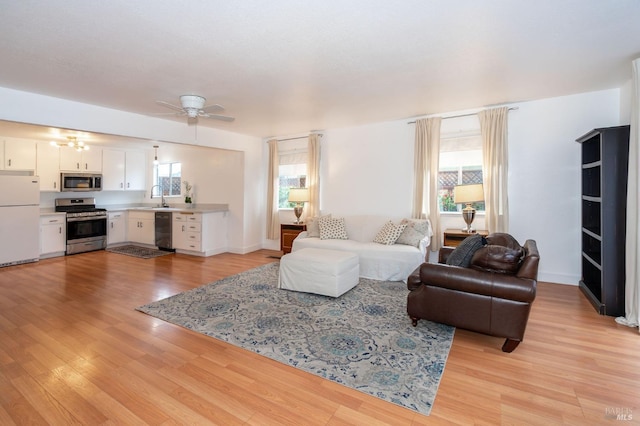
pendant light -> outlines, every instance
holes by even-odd
[[[154,147],[155,152],[153,164],[156,165],[158,165],[159,164],[158,159],[158,150],[159,146],[157,145],[152,146]]]

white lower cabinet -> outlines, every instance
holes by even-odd
[[[43,258],[59,256],[64,256],[66,249],[66,215],[62,214],[55,214],[53,215],[49,215],[41,216],[40,221],[40,257]]]
[[[183,251],[189,254],[204,256],[209,256],[227,251],[227,237],[226,212],[202,213],[178,212],[180,213],[173,213],[172,228],[172,235],[173,247],[178,252]]]
[[[107,237],[107,245],[112,245],[127,242],[127,211],[119,211],[117,212],[108,212]]]
[[[132,210],[128,212],[128,225],[127,229],[128,241],[148,245],[155,245],[155,212],[139,211]]]

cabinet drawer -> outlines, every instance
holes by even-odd
[[[193,222],[195,223],[188,222],[185,227],[187,232],[195,232],[200,233],[202,228],[202,224],[198,222]]]
[[[201,240],[201,233],[197,232],[187,232],[186,235],[187,240],[190,241],[195,241],[200,242]]]

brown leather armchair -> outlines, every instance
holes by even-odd
[[[443,247],[439,253],[439,264],[424,263],[408,277],[408,290],[407,311],[415,327],[420,318],[494,336],[507,338],[502,347],[503,352],[512,352],[523,339],[532,303],[535,299],[539,258],[537,246],[535,240],[527,240],[522,248],[524,252],[515,269],[511,268],[508,272],[478,267],[472,259],[470,267],[446,265],[447,257],[455,250],[450,247]],[[490,234],[487,238],[488,245],[481,249],[484,257],[495,255],[493,248],[502,249],[494,244],[501,244],[501,238],[493,238]],[[478,249],[473,259],[481,255]],[[492,234],[496,236],[509,234]]]

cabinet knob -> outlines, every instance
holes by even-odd
[[[121,181],[120,186],[121,189],[122,187],[123,189],[124,185]]]
[[[80,164],[78,161],[77,164],[76,168],[79,170],[80,168]]]
[[[8,165],[10,168],[12,160],[10,159],[8,159]]]
[[[57,183],[55,180],[53,183],[53,188],[56,189],[57,189]]]

